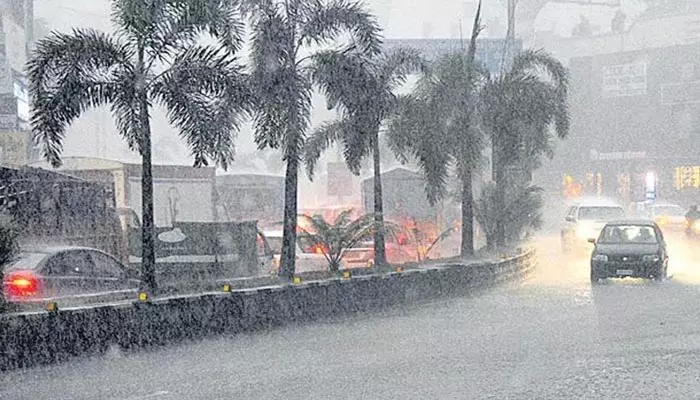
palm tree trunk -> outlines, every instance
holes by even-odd
[[[474,256],[474,221],[473,202],[474,204],[473,193],[472,170],[469,168],[464,168],[466,169],[461,175],[462,182],[461,203],[462,230],[461,237],[461,247],[460,256],[463,258]]]
[[[281,256],[281,263],[279,272],[279,276],[290,279],[294,276],[295,270],[296,248],[297,212],[297,196],[298,174],[298,167],[299,161],[295,150],[290,150],[293,154],[288,154],[285,178],[285,199],[284,212],[283,235],[283,244]]]
[[[372,141],[373,169],[374,179],[373,178],[374,188],[374,219],[375,223],[374,236],[374,265],[379,267],[387,264],[385,240],[385,227],[383,215],[383,192],[381,176],[381,165],[379,143],[379,131],[377,127],[375,135]]]
[[[497,215],[495,223],[495,245],[489,246],[492,248],[505,247],[505,222],[502,217],[505,212],[505,186],[504,161],[501,153],[501,143],[495,136],[492,141],[492,169],[493,179],[496,186],[495,191],[495,208],[497,211]]]
[[[140,151],[142,158],[142,251],[142,280],[147,290],[154,294],[157,289],[155,274],[155,266],[156,262],[155,247],[154,207],[152,165],[152,148],[148,100],[145,85],[145,74],[143,67],[144,48],[140,45],[136,68],[136,89],[141,130]]]

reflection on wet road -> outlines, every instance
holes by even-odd
[[[540,239],[540,267],[525,281],[462,298],[437,301],[424,305],[303,326],[291,326],[262,333],[225,338],[128,355],[113,352],[105,356],[60,365],[0,375],[0,399],[389,399],[586,399],[695,398],[700,391],[697,368],[700,363],[700,254],[687,242],[671,239],[669,281],[658,283],[630,279],[614,280],[590,287],[587,254],[561,256],[557,238]]]

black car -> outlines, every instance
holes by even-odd
[[[667,277],[668,256],[666,244],[661,230],[655,222],[650,221],[624,220],[611,222],[605,225],[597,240],[589,240],[596,245],[591,256],[591,282],[595,283],[602,279],[613,278],[632,277],[654,279],[660,281]]]

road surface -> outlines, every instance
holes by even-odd
[[[700,253],[692,254],[690,245],[676,242],[671,249],[670,279],[662,284],[635,280],[611,281],[591,288],[585,256],[560,256],[556,239],[542,239],[540,245],[540,267],[527,280],[461,298],[314,324],[289,326],[262,333],[242,335],[129,354],[111,350],[107,355],[73,361],[66,364],[6,373],[0,376],[0,400],[45,399],[167,400],[212,399],[584,399],[697,398],[700,387]]]

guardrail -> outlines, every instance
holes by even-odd
[[[464,294],[473,289],[515,279],[529,272],[537,263],[535,250],[529,250],[512,257],[493,262],[468,265],[449,263],[429,267],[382,274],[356,276],[246,289],[161,298],[150,301],[124,304],[0,316],[0,371],[65,361],[77,356],[106,352],[113,345],[126,349],[163,345],[179,341],[226,333],[230,334],[284,324],[291,321],[310,321],[341,314],[373,310],[447,296]]]

